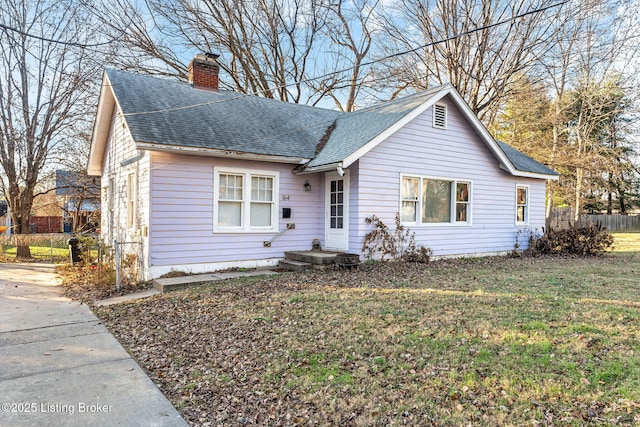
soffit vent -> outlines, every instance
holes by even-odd
[[[433,107],[433,128],[446,129],[447,127],[447,109],[446,105],[442,104],[435,104]]]

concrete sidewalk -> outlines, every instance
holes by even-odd
[[[99,426],[114,425],[137,426],[187,426],[183,419],[155,385],[87,307],[63,297],[52,265],[42,264],[0,264],[0,426]]]

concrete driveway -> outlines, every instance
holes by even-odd
[[[184,421],[170,403],[117,341],[98,320],[88,307],[65,298],[53,265],[41,264],[7,264],[0,264],[0,426],[104,426],[109,425],[144,426],[187,426]]]

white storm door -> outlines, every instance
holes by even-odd
[[[348,169],[343,177],[335,172],[325,174],[325,249],[347,251],[349,246],[348,208],[349,194],[349,176]]]

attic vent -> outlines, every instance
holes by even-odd
[[[435,104],[433,107],[433,128],[446,129],[447,127],[447,106],[443,104]]]

